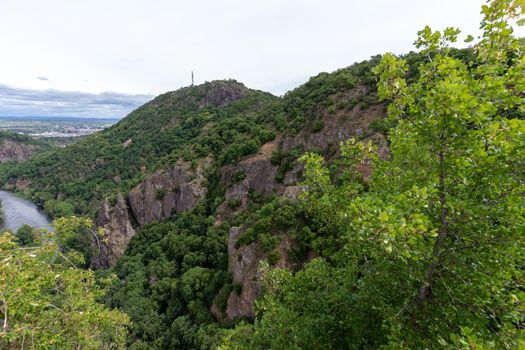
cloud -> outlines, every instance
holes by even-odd
[[[39,80],[44,81],[49,81],[50,79],[48,77],[40,76],[36,78]]]
[[[152,99],[155,96],[147,94],[128,94],[113,92],[104,92],[97,94],[73,91],[63,91],[51,89],[47,90],[43,90],[16,88],[0,84],[0,116],[57,116],[80,117],[123,117],[133,110]]]

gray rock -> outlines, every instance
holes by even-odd
[[[108,268],[115,265],[116,261],[123,255],[130,240],[135,235],[135,231],[130,221],[129,209],[123,196],[119,192],[116,203],[113,207],[108,201],[103,201],[97,217],[95,221],[95,227],[102,228],[103,232],[102,237],[98,237],[91,236],[92,247],[94,252],[91,261],[92,268]]]
[[[140,226],[159,220],[165,219],[182,212],[193,208],[199,200],[205,196],[206,192],[204,172],[207,167],[211,162],[211,158],[205,158],[200,161],[196,169],[192,171],[190,162],[179,161],[174,167],[166,167],[157,171],[142,181],[139,185],[132,189],[128,196],[131,209],[135,218]]]

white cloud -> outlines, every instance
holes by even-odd
[[[105,92],[97,94],[70,91],[68,92],[49,89],[50,90],[39,90],[15,88],[0,84],[0,116],[57,116],[80,117],[123,117],[131,111],[153,98],[153,96],[141,94],[134,95],[110,92]]]

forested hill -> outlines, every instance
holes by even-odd
[[[179,159],[193,161],[212,155],[216,167],[237,163],[242,157],[256,153],[260,146],[280,135],[301,134],[305,138],[322,130],[325,123],[331,124],[330,129],[335,130],[341,118],[348,122],[348,118],[362,117],[367,122],[351,126],[351,134],[369,132],[367,123],[378,116],[377,112],[366,113],[370,106],[377,104],[375,77],[370,69],[380,61],[379,56],[331,73],[322,73],[280,98],[264,92],[252,90],[233,80],[209,82],[198,86],[192,86],[163,94],[134,111],[111,127],[66,147],[41,154],[22,164],[0,168],[0,181],[34,201],[43,205],[52,216],[79,214],[95,217],[103,199],[114,201],[118,193],[126,194],[147,176],[166,164],[174,164]],[[417,65],[421,58],[419,54],[411,53],[405,57],[410,65],[409,80],[417,76]],[[319,149],[327,145],[336,146],[342,138],[333,139],[332,135],[327,137],[332,139],[319,140],[308,149]],[[467,50],[454,50],[454,55],[466,61],[472,53]],[[388,126],[377,120],[373,125],[374,130],[384,132]],[[290,165],[285,159],[279,176],[284,176]],[[297,147],[305,142],[296,142]]]
[[[373,61],[355,65],[330,74],[323,73],[281,98],[276,97],[264,92],[252,90],[233,80],[211,82],[163,94],[136,110],[113,126],[65,148],[39,155],[25,163],[1,169],[2,182],[11,184],[24,183],[23,187],[15,188],[34,201],[45,205],[46,210],[54,216],[81,214],[95,217],[102,199],[114,200],[118,193],[127,193],[148,175],[166,164],[174,164],[179,158],[190,161],[212,156],[216,167],[237,163],[242,157],[256,153],[261,145],[273,139],[281,132],[296,133],[306,128],[313,133],[322,129],[322,114],[327,111],[335,116],[345,111],[365,109],[377,99],[368,93],[374,90],[373,76],[370,70]],[[355,97],[347,93],[353,89]]]
[[[252,153],[263,143],[274,137],[273,133],[262,125],[261,119],[265,118],[265,107],[270,108],[277,98],[267,93],[251,90],[234,81],[218,81],[163,94],[141,107],[113,126],[65,148],[42,154],[20,165],[3,169],[3,181],[13,183],[22,179],[31,185],[20,189],[34,201],[44,203],[51,214],[58,216],[76,213],[94,216],[102,199],[114,197],[117,192],[126,193],[145,176],[161,164],[172,161],[183,155],[189,158],[210,152],[222,157],[219,162],[225,163],[236,161],[245,154]],[[226,135],[225,131],[236,133]]]
[[[194,348],[199,344],[215,344],[222,331],[222,327],[238,319],[253,317],[255,299],[259,294],[255,274],[260,259],[291,267],[301,265],[311,249],[310,239],[299,239],[299,231],[288,232],[295,223],[299,229],[304,226],[303,210],[279,201],[280,196],[296,199],[301,191],[300,181],[304,179],[303,165],[297,159],[306,151],[318,151],[331,160],[339,157],[339,143],[353,137],[362,140],[372,140],[381,147],[383,157],[388,153],[384,136],[387,126],[383,121],[386,106],[377,99],[376,80],[371,68],[379,63],[380,56],[331,73],[321,73],[282,97],[249,89],[235,81],[215,81],[163,94],[133,112],[113,126],[65,148],[40,154],[23,163],[1,168],[4,182],[45,207],[55,217],[74,214],[89,215],[103,232],[95,238],[84,230],[68,238],[63,245],[81,252],[92,267],[112,267],[127,283],[114,285],[105,302],[127,312],[134,322],[128,342],[137,348]],[[232,266],[228,262],[234,255],[227,243],[235,237],[232,248],[264,240],[263,246],[245,254],[255,256],[249,266]],[[282,210],[282,215],[275,215],[275,222],[262,218],[259,211]],[[256,226],[255,230],[230,231],[231,225]],[[298,241],[287,248],[279,243],[282,234],[283,242]],[[174,322],[182,327],[174,333],[169,330]],[[158,293],[158,300],[151,299],[152,293]],[[196,339],[198,331],[202,333],[202,339]],[[188,328],[186,336],[178,334]]]
[[[482,7],[481,37],[467,36],[470,49],[454,50],[460,30],[432,31],[428,26],[419,32],[415,43],[420,52],[399,57],[387,53],[330,73],[321,73],[282,97],[249,89],[235,81],[216,81],[163,94],[135,111],[112,127],[64,149],[44,152],[23,163],[0,166],[1,181],[44,205],[55,217],[80,213],[95,220],[76,217],[57,220],[55,237],[33,251],[19,250],[9,234],[0,236],[0,253],[6,255],[0,276],[9,290],[0,310],[17,328],[5,327],[7,348],[21,348],[29,337],[46,335],[51,345],[63,339],[71,344],[104,344],[107,348],[154,349],[525,349],[525,196],[525,57],[525,41],[514,36],[514,26],[524,25],[525,5],[522,0],[492,0]],[[42,276],[42,288],[35,289],[35,264],[54,267]],[[84,291],[82,282],[89,284],[88,305],[75,296]],[[78,267],[96,269],[96,282],[91,273]],[[19,273],[25,262],[31,273]],[[64,334],[54,332],[67,324]],[[69,280],[59,276],[69,270]]]
[[[415,46],[422,51],[399,57],[388,53],[331,73],[321,73],[282,97],[249,89],[235,81],[216,81],[164,94],[136,110],[114,126],[62,150],[47,151],[21,164],[0,166],[3,182],[44,205],[55,216],[83,214],[95,219],[65,218],[57,221],[55,238],[40,262],[59,265],[62,258],[74,257],[75,267],[98,269],[93,299],[118,312],[106,316],[107,327],[87,327],[71,336],[108,343],[114,342],[132,349],[429,349],[522,349],[525,343],[524,242],[525,204],[524,41],[514,37],[510,21],[523,25],[524,3],[518,0],[494,0],[482,8],[481,35],[471,49],[453,50],[460,31],[450,27],[438,33],[427,27],[420,32]],[[60,285],[32,293],[77,309],[76,299],[63,301],[61,279],[46,276],[45,285]],[[23,299],[21,305],[41,306],[41,314],[75,329],[69,315]],[[14,247],[11,237],[3,235],[0,247],[13,258],[31,263],[37,261]],[[29,336],[21,325],[18,332],[8,329],[10,342],[19,348]],[[17,276],[16,264],[6,264],[2,276]],[[34,333],[54,336],[54,332],[45,324]],[[95,317],[81,316],[82,324],[98,323]],[[53,250],[61,254],[57,264],[50,258]],[[14,287],[10,301],[24,294]],[[25,313],[9,315],[25,322]],[[20,274],[30,280],[34,274]]]

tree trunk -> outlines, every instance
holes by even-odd
[[[448,222],[448,210],[446,200],[445,168],[444,141],[444,136],[441,137],[442,145],[439,155],[439,194],[440,216],[440,227],[437,238],[433,248],[431,259],[426,271],[424,282],[420,288],[415,300],[416,310],[421,309],[429,296],[432,282],[437,269],[442,261],[444,243],[449,231]]]

